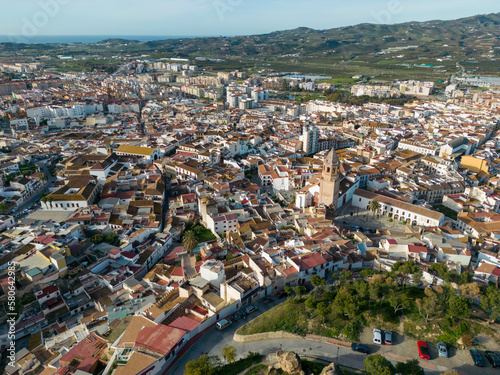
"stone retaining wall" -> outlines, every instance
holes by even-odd
[[[279,331],[275,332],[269,332],[250,335],[241,335],[236,332],[234,335],[233,339],[238,342],[247,342],[264,340],[271,339],[287,339],[285,338],[294,339],[304,339],[304,337],[298,335],[283,331]]]

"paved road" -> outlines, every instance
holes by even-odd
[[[273,297],[274,301],[266,305],[260,300],[252,304],[257,307],[257,311],[252,314],[248,317],[238,322],[233,322],[229,327],[222,331],[218,331],[217,329],[213,329],[195,343],[186,353],[172,368],[167,374],[172,375],[183,374],[187,362],[197,359],[200,355],[210,353],[209,355],[216,355],[221,356],[221,351],[222,347],[230,344],[237,347],[239,356],[246,356],[245,352],[241,350],[237,345],[240,344],[233,341],[233,336],[237,329],[245,324],[251,319],[255,318],[268,310],[284,301],[286,299],[277,299],[277,297]],[[248,351],[261,351],[258,349],[249,349]],[[215,347],[213,343],[217,343]]]
[[[363,362],[367,355],[355,352],[347,348],[326,343],[318,342],[305,339],[273,339],[242,343],[233,340],[234,332],[247,321],[234,323],[224,331],[213,330],[208,333],[195,344],[176,364],[168,373],[173,375],[182,374],[188,361],[195,360],[201,355],[205,354],[211,356],[215,355],[221,357],[222,348],[228,345],[232,345],[236,348],[238,358],[244,357],[250,352],[258,352],[264,355],[274,354],[277,350],[293,351],[302,356],[311,356],[324,359],[328,361],[333,362],[337,360],[337,355],[340,364],[354,368],[364,369]],[[426,370],[425,373],[429,375],[439,375],[442,371]],[[397,360],[390,360],[395,364]]]
[[[320,342],[303,339],[274,339],[243,343],[237,342],[233,340],[234,334],[238,328],[248,322],[248,319],[234,323],[229,327],[222,331],[214,329],[198,340],[174,366],[167,374],[172,375],[182,374],[188,361],[195,360],[200,356],[204,354],[221,357],[222,347],[229,345],[233,345],[237,350],[237,354],[238,358],[244,357],[250,352],[258,352],[264,355],[274,354],[277,350],[293,351],[301,355],[313,356],[333,362],[338,357],[340,364],[355,368],[364,369],[363,362],[366,355],[352,351],[348,348]],[[283,298],[266,305],[259,301],[253,304],[259,308],[257,312],[253,313],[250,317],[254,318],[282,302]],[[433,375],[438,375],[442,371],[436,371],[426,370],[426,374]]]
[[[45,185],[43,189],[42,189],[37,193],[32,196],[25,202],[20,206],[14,216],[16,220],[21,220],[27,217],[32,212],[28,212],[24,214],[21,214],[23,210],[24,210],[40,199],[43,195],[46,189],[50,188],[54,183],[55,179],[50,173],[46,165],[46,161],[42,160],[35,163],[40,169],[47,177],[47,181],[44,181]]]
[[[234,323],[229,327],[222,331],[214,329],[198,340],[174,366],[167,374],[172,375],[183,374],[187,361],[196,360],[200,355],[221,356],[223,346],[232,345],[237,349],[238,358],[244,357],[250,352],[258,352],[264,355],[274,354],[278,350],[293,351],[303,356],[311,356],[324,359],[331,362],[336,361],[338,356],[339,363],[353,368],[364,369],[363,362],[366,355],[352,351],[348,348],[342,346],[305,339],[273,339],[244,343],[234,341],[233,336],[237,329],[249,321],[248,319]],[[439,375],[449,368],[453,368],[461,374],[477,374],[478,368],[474,366],[465,351],[451,351],[451,359],[439,358],[431,344],[431,354],[433,359],[429,361],[420,361],[427,375]],[[370,338],[363,337],[362,342],[368,342],[371,354],[381,354],[385,356],[395,364],[399,361],[404,361],[410,358],[418,358],[414,341],[396,334],[395,345],[391,347],[369,344]],[[276,300],[270,304],[266,305],[259,301],[253,304],[257,306],[258,310],[249,317],[255,318],[284,300]],[[500,373],[498,370],[490,368],[488,363],[488,367],[481,369],[481,373],[485,375]]]

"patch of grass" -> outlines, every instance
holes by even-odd
[[[256,366],[246,373],[246,375],[264,375],[268,372],[267,371],[268,366],[261,364]]]
[[[442,213],[447,217],[454,220],[457,220],[457,212],[454,211],[449,208],[442,205],[439,205],[435,207],[438,211]]]
[[[250,367],[255,364],[260,363],[262,359],[262,355],[259,353],[250,353],[247,357],[236,361],[230,364],[225,365],[216,369],[217,374],[224,375],[236,375]]]
[[[191,229],[194,233],[198,242],[202,243],[203,242],[212,241],[216,239],[215,235],[208,229],[203,226],[199,224],[193,225],[192,223],[188,223],[185,228],[185,232]]]
[[[327,365],[312,361],[306,360],[302,360],[302,365],[304,370],[309,370],[310,372],[311,373],[315,375],[319,375]]]
[[[285,331],[301,335],[305,335],[307,331],[309,319],[310,317],[305,308],[304,304],[292,304],[287,301],[266,312],[242,327],[238,331],[239,334],[244,335],[248,335],[267,332]]]

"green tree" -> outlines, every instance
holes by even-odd
[[[367,279],[375,274],[375,272],[374,270],[370,270],[364,269],[359,272],[359,274],[362,278],[366,280]]]
[[[395,370],[396,368],[396,373],[407,375],[424,375],[425,373],[423,369],[420,365],[418,360],[416,359],[412,359],[414,360],[409,360],[406,362],[398,362],[396,365]]]
[[[440,314],[444,311],[444,307],[439,298],[438,294],[430,288],[426,288],[425,292],[426,296],[422,299],[417,299],[416,302],[418,309],[420,315],[424,318],[427,324],[429,319]]]
[[[8,209],[7,205],[4,203],[0,203],[0,214],[1,214],[5,213]]]
[[[235,347],[231,345],[229,345],[222,348],[222,355],[224,359],[225,359],[227,363],[232,363],[235,361],[236,357],[236,351],[237,351]]]
[[[213,358],[206,355],[201,355],[198,359],[187,362],[185,370],[183,375],[215,375],[216,371]]]
[[[369,290],[368,283],[362,280],[359,280],[354,283],[354,288],[356,291],[357,295],[358,295],[360,300],[365,300],[369,295]]]
[[[293,288],[293,290],[297,296],[300,296],[306,293],[307,291],[307,289],[303,286],[297,286]]]
[[[378,354],[374,355],[371,355],[365,358],[364,362],[365,370],[369,375],[394,375],[396,370],[395,369],[391,362],[384,357]]]
[[[414,285],[418,285],[421,281],[423,276],[423,272],[421,270],[417,270],[419,271],[413,273],[412,276],[412,280],[413,278]]]
[[[45,196],[41,198],[41,201],[45,204],[48,209],[49,205],[50,203],[50,208],[52,208],[52,203],[54,199],[52,196]]]
[[[333,303],[333,311],[340,315],[348,317],[350,319],[354,319],[359,311],[359,301],[346,287],[342,287],[337,294]]]
[[[458,284],[462,285],[464,284],[471,283],[472,281],[473,274],[469,271],[465,271],[460,274],[458,278]]]
[[[500,319],[500,290],[496,289],[495,285],[490,285],[486,290],[480,301],[481,306],[489,315],[490,319],[494,322]]]
[[[369,283],[368,289],[369,303],[369,309],[371,309],[371,301],[376,302],[379,300],[380,296],[380,291],[381,289],[379,285],[374,283]]]
[[[420,271],[413,261],[409,260],[411,261],[403,262],[399,261],[394,264],[391,268],[395,275],[398,280],[398,283],[404,287],[405,287],[411,275]]]
[[[450,297],[448,301],[448,307],[447,311],[448,315],[455,317],[464,318],[469,318],[471,314],[470,302],[467,298],[460,296],[455,295]]]
[[[430,271],[444,279],[448,271],[448,269],[446,265],[442,263],[433,263],[430,268]]]
[[[91,241],[96,244],[100,244],[100,243],[104,242],[104,238],[102,234],[96,234],[91,237]]]
[[[468,297],[472,299],[479,299],[481,296],[481,289],[478,283],[469,283],[465,284],[462,284],[460,288],[462,296]]]
[[[188,253],[191,253],[196,247],[198,245],[198,241],[195,234],[193,230],[189,230],[184,233],[182,242],[183,242],[184,247]]]
[[[316,287],[319,286],[325,285],[326,280],[316,275],[312,275],[311,278],[311,284]]]
[[[395,315],[396,315],[398,311],[402,311],[410,307],[410,302],[407,295],[405,294],[398,294],[393,291],[389,297],[388,298],[389,303],[390,305],[394,310]]]
[[[353,275],[351,271],[347,270],[342,270],[339,276],[339,285],[344,285],[345,282],[352,279]]]
[[[324,318],[325,317],[329,314],[331,310],[329,305],[328,304],[324,302],[321,302],[317,304],[316,309],[320,315]]]
[[[315,309],[317,304],[318,303],[316,299],[311,296],[305,301],[305,306],[310,309]]]
[[[375,199],[374,199],[369,202],[369,208],[372,212],[373,210],[373,218],[375,218],[375,212],[381,208],[381,204]]]
[[[289,286],[285,286],[284,289],[285,293],[289,296],[291,296],[293,293],[293,289]]]

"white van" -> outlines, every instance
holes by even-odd
[[[216,323],[216,326],[218,330],[222,330],[228,327],[232,322],[229,320],[223,319]]]

